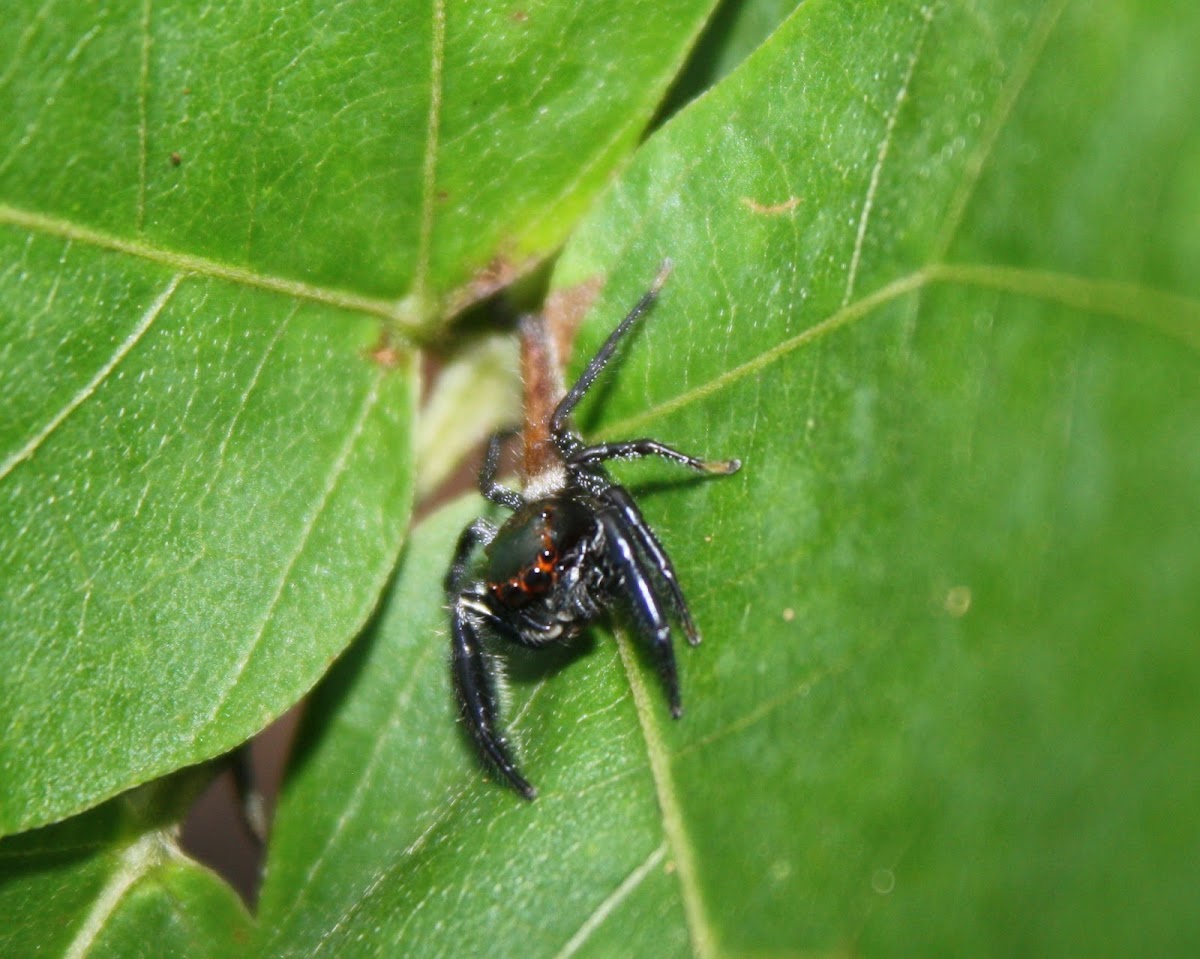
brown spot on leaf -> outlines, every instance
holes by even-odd
[[[522,9],[516,9],[511,12],[510,17],[514,22],[521,23],[528,21],[528,12]]]
[[[381,332],[376,344],[365,354],[373,362],[388,369],[395,368],[400,363],[405,351],[396,345],[389,331],[385,327]]]
[[[172,152],[169,158],[172,165],[177,167],[181,165],[182,161],[182,155],[178,152]]]
[[[754,213],[762,215],[776,215],[789,212],[803,202],[802,198],[792,196],[784,202],[773,204],[762,204],[749,197],[740,197],[741,203]]]
[[[492,295],[510,284],[521,274],[524,264],[518,264],[510,258],[502,254],[497,254],[486,266],[476,272],[467,283],[450,294],[446,302],[446,315],[453,316],[475,303]]]

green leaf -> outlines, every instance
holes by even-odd
[[[251,921],[239,899],[223,882],[184,856],[176,845],[175,830],[179,798],[193,797],[200,778],[185,774],[186,785],[175,780],[117,798],[76,818],[0,842],[0,912],[6,919],[0,930],[0,950],[6,956],[48,955],[106,957],[152,954],[164,957],[221,957],[244,954],[252,935]]]
[[[512,654],[509,723],[540,799],[529,805],[482,775],[452,722],[438,581],[470,505],[435,516],[413,536],[396,589],[370,642],[325,685],[280,808],[261,914],[272,954],[765,955],[848,950],[870,954],[1192,954],[1200,945],[1192,894],[1200,874],[1188,840],[1200,824],[1200,654],[1200,496],[1200,308],[1196,272],[1200,124],[1181,92],[1200,86],[1200,12],[1146,3],[856,4],[810,0],[747,63],[652,138],[566,249],[555,278],[563,286],[603,273],[608,283],[576,345],[575,372],[670,255],[677,266],[658,306],[580,418],[594,436],[652,435],[694,453],[744,458],[738,477],[672,486],[669,466],[620,467],[673,556],[706,644],[680,653],[686,717],[670,721],[655,675],[630,638],[598,635],[573,653]]]
[[[389,367],[368,359],[379,330],[373,320],[199,277],[184,276],[47,237],[19,238],[10,228],[0,240],[11,268],[0,315],[0,335],[11,361],[0,375],[9,412],[0,435],[0,607],[14,632],[0,652],[0,823],[7,832],[54,820],[155,776],[226,751],[286,709],[310,687],[366,619],[395,558],[405,528],[412,481],[405,431],[415,399],[411,354]]]
[[[637,138],[708,12],[712,0],[680,0],[645,10],[595,11],[566,3],[524,7],[367,2],[323,11],[279,3],[206,8],[125,4],[100,9],[25,2],[8,11],[0,46],[0,386],[0,612],[11,633],[0,657],[0,835],[61,819],[147,780],[228,750],[298,701],[362,627],[400,550],[413,490],[412,424],[420,358],[409,341],[552,251]],[[451,451],[470,427],[444,434]]]
[[[310,703],[296,758],[277,813],[260,907],[263,955],[422,955],[449,949],[459,955],[552,955],[632,872],[664,890],[662,943],[674,951],[687,941],[672,882],[662,871],[666,853],[633,703],[614,645],[605,642],[582,659],[552,652],[514,659],[511,725],[541,792],[533,805],[484,777],[457,725],[447,666],[446,616],[440,584],[458,533],[483,507],[475,496],[442,510],[413,530],[397,580],[373,631],[337,665]]]
[[[420,498],[437,490],[451,472],[473,448],[498,430],[505,429],[521,421],[518,344],[513,336],[492,336],[464,343],[453,358],[443,366],[432,389],[423,406],[414,442],[417,462],[417,494]]]
[[[552,250],[636,140],[712,5],[712,0],[685,0],[609,9],[563,2],[534,5],[370,0],[320,11],[306,4],[253,3],[215,6],[123,4],[98,10],[23,2],[0,40],[0,103],[8,120],[0,132],[0,205],[0,218],[70,235],[87,231],[88,241],[129,246],[153,258],[200,257],[211,268],[240,268],[265,281],[296,281],[368,297],[400,299],[397,316],[424,324],[480,295]]]
[[[723,0],[716,8],[709,23],[671,90],[659,115],[670,115],[712,86],[735,68],[775,30],[800,5],[796,0]]]

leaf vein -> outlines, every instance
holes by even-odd
[[[399,871],[409,857],[422,849],[437,829],[449,820],[458,803],[469,792],[471,783],[467,781],[445,804],[420,835],[387,866],[377,871],[361,893],[330,928],[322,934],[312,950],[312,955],[317,956],[333,938],[358,912],[386,879]],[[394,944],[400,942],[410,921],[424,904],[424,900],[408,913],[393,939]],[[432,885],[427,895],[432,894]]]
[[[535,236],[539,229],[556,215],[559,209],[592,174],[595,169],[611,159],[611,152],[626,138],[639,129],[644,129],[649,121],[644,111],[651,111],[661,102],[667,85],[676,79],[669,71],[664,73],[659,83],[648,86],[646,100],[636,108],[632,108],[627,112],[630,122],[615,129],[612,136],[583,163],[568,183],[536,213],[525,222],[521,229],[521,237]],[[698,19],[684,45],[683,50],[691,50],[709,21],[709,16],[715,7],[714,3],[709,9],[709,14]],[[676,183],[681,182],[701,160],[699,156],[674,179]],[[648,224],[643,218],[635,233],[639,236]],[[626,249],[633,243],[634,239],[630,236],[625,245]]]
[[[989,118],[976,150],[968,158],[958,189],[952,199],[942,228],[934,245],[932,258],[939,261],[944,258],[956,235],[984,168],[1013,110],[1044,50],[1069,0],[1059,0],[1043,9],[1043,14],[1033,29],[1007,84],[1002,89],[995,109]]]
[[[445,30],[445,0],[432,0],[432,22],[430,102],[427,120],[426,140],[422,172],[423,193],[413,291],[419,302],[423,304],[428,294],[429,275],[435,204],[435,193],[443,85]]]
[[[938,282],[998,290],[1064,305],[1078,310],[1133,322],[1177,339],[1194,350],[1200,351],[1200,302],[1189,297],[1127,283],[1054,272],[992,264],[931,264],[899,277],[870,294],[839,309],[807,329],[719,375],[712,380],[606,427],[599,434],[602,439],[642,430],[646,425],[730,386],[815,341],[868,314],[881,305]]]
[[[75,937],[63,953],[64,959],[80,959],[91,951],[103,929],[131,888],[163,860],[167,848],[164,843],[165,836],[159,832],[149,832],[121,852],[116,869],[96,898],[91,909],[85,917]]]
[[[401,714],[408,706],[414,690],[417,677],[423,675],[422,670],[427,659],[433,652],[433,647],[427,644],[420,649],[409,670],[406,684],[394,701],[390,714],[381,734],[376,737],[369,756],[359,768],[358,780],[351,795],[338,818],[328,838],[322,844],[321,851],[314,859],[310,867],[293,892],[289,909],[275,925],[282,928],[298,908],[307,889],[324,863],[331,849],[352,818],[356,815],[366,795],[375,770],[386,751],[393,743],[388,734],[401,726]]]
[[[68,69],[59,70],[55,80],[48,94],[44,97],[36,115],[26,124],[24,134],[13,146],[10,152],[0,163],[0,174],[4,174],[20,153],[36,136],[45,116],[58,101],[60,92],[73,77],[72,71]],[[63,66],[73,66],[75,62],[95,37],[100,33],[101,25],[95,23],[78,41],[63,59]]]
[[[671,760],[655,719],[653,703],[640,674],[629,638],[619,631],[616,638],[623,667],[628,679],[649,760],[665,837],[674,859],[690,939],[694,954],[704,959],[716,954],[715,932],[710,923],[700,890],[698,869],[682,815],[682,810],[671,770]]]
[[[729,370],[704,384],[607,427],[600,435],[605,438],[638,430],[645,425],[692,403],[703,399],[757,372],[812,341],[816,340],[869,313],[876,307],[916,289],[928,282],[928,271],[919,270],[906,275],[865,297],[841,308],[803,331]]]
[[[149,306],[131,332],[108,360],[84,386],[22,447],[10,455],[0,466],[0,480],[6,478],[17,465],[33,456],[40,447],[63,422],[88,400],[143,337],[162,312],[182,279],[182,275],[176,274],[161,294]]]
[[[642,883],[649,874],[662,860],[667,847],[664,842],[651,852],[596,908],[584,921],[576,932],[556,955],[553,959],[567,959],[576,954],[592,934],[623,901]]]
[[[332,465],[324,487],[312,510],[305,521],[296,547],[285,564],[256,630],[243,654],[235,664],[232,675],[218,695],[211,711],[191,732],[191,742],[195,743],[206,729],[210,728],[228,701],[259,645],[279,605],[296,566],[304,552],[342,477],[345,473],[352,453],[365,428],[368,417],[378,402],[384,371],[378,370],[366,395],[356,420]]]
[[[883,167],[886,161],[899,114],[906,100],[913,76],[920,57],[933,15],[933,10],[923,7],[921,11],[923,23],[907,65],[906,70],[885,121],[885,128],[877,153],[876,160],[870,175],[867,192],[861,210],[842,303],[844,308],[852,298],[867,229]]]
[[[236,283],[317,303],[338,309],[368,314],[387,321],[392,332],[413,335],[419,331],[421,322],[396,301],[363,296],[346,290],[321,287],[300,281],[265,274],[194,255],[158,248],[142,242],[125,239],[55,217],[0,204],[0,225],[11,225],[162,264],[181,272]]]
[[[195,510],[197,514],[201,514],[203,506],[215,488],[220,477],[225,468],[227,451],[238,424],[249,405],[249,400],[256,388],[269,359],[274,352],[285,331],[298,311],[296,303],[280,323],[252,373],[223,434],[215,452],[215,465],[211,471]]]
[[[152,0],[143,0],[141,27],[142,38],[140,53],[138,103],[138,183],[137,206],[135,222],[137,233],[144,229],[146,210],[147,176],[148,101],[151,40],[150,30],[152,7]]]

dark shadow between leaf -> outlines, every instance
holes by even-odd
[[[399,560],[390,575],[365,626],[337,660],[308,697],[303,716],[296,734],[280,788],[282,792],[294,778],[301,774],[316,752],[329,726],[329,718],[337,714],[343,702],[351,696],[361,675],[370,661],[377,643],[381,641],[381,626],[390,596],[408,555],[409,547],[406,543]]]

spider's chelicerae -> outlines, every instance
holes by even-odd
[[[613,605],[623,607],[638,635],[652,648],[673,715],[678,719],[682,711],[670,620],[677,619],[690,645],[701,641],[669,557],[628,491],[610,479],[603,462],[654,455],[707,474],[730,475],[740,468],[739,460],[707,461],[684,454],[650,438],[588,445],[569,423],[570,415],[612,357],[621,339],[653,304],[671,266],[667,260],[654,283],[603,344],[573,387],[557,403],[545,424],[527,423],[525,442],[529,449],[532,431],[546,436],[550,462],[525,479],[524,496],[495,481],[503,434],[492,437],[479,478],[480,491],[491,501],[515,512],[499,529],[480,518],[463,530],[445,584],[450,605],[453,682],[465,724],[482,757],[497,768],[522,795],[532,800],[537,792],[518,770],[499,724],[494,655],[488,645],[495,637],[534,648],[569,640]],[[484,547],[483,580],[471,579],[473,554]]]

